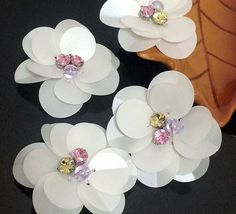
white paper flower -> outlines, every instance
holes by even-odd
[[[87,28],[76,21],[72,20],[64,20],[57,25],[55,29],[48,27],[40,27],[33,30],[26,35],[23,40],[23,48],[29,59],[20,64],[15,73],[15,82],[23,84],[45,81],[42,85],[39,92],[39,100],[44,110],[50,115],[57,118],[69,117],[79,111],[84,103],[88,101],[92,95],[107,95],[113,93],[119,85],[119,75],[116,69],[119,67],[119,60],[110,50],[100,44],[96,44],[95,38]]]
[[[221,131],[217,123],[207,108],[200,106],[192,107],[194,99],[194,92],[193,87],[189,79],[184,75],[175,71],[167,71],[156,76],[151,82],[148,89],[137,86],[130,86],[118,92],[113,101],[113,111],[114,115],[108,125],[106,134],[110,146],[119,148],[131,153],[132,160],[138,169],[138,180],[149,187],[160,187],[166,185],[173,179],[182,182],[190,182],[195,180],[204,175],[208,168],[210,156],[217,152],[220,147],[222,139]]]
[[[197,38],[195,30],[196,28],[194,22],[190,19],[184,16],[186,14],[192,9],[192,0],[170,0],[166,1],[146,0],[107,0],[103,6],[100,13],[100,18],[103,23],[110,26],[120,28],[118,35],[119,42],[123,49],[130,52],[137,52],[146,50],[155,46],[166,55],[173,58],[180,59],[186,58],[192,53],[196,46]],[[152,15],[149,17],[150,9]],[[158,25],[154,22],[160,23]]]
[[[43,213],[70,214],[79,213],[84,206],[93,213],[99,213],[103,214],[112,213],[121,214],[125,205],[125,198],[123,193],[129,190],[135,185],[137,172],[136,168],[132,163],[129,154],[119,149],[111,148],[106,148],[107,143],[104,129],[98,125],[86,123],[81,123],[74,126],[65,123],[61,124],[47,124],[42,127],[41,132],[45,143],[36,143],[26,146],[16,157],[13,168],[13,175],[18,182],[26,187],[33,188],[33,204],[37,213]]]

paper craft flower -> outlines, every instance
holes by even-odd
[[[138,180],[144,184],[151,187],[160,187],[169,183],[172,179],[182,182],[190,182],[200,178],[207,171],[209,164],[209,157],[218,151],[221,145],[222,137],[220,128],[208,109],[202,106],[196,106],[192,107],[194,99],[194,92],[193,87],[189,79],[184,75],[176,71],[166,71],[156,76],[151,82],[148,89],[137,86],[130,86],[118,92],[113,101],[113,111],[114,115],[108,125],[106,134],[110,146],[119,148],[131,153],[132,160],[138,169]]]
[[[104,129],[98,125],[86,123],[81,123],[74,126],[64,123],[62,124],[46,124],[42,127],[41,132],[45,143],[36,143],[28,145],[20,151],[15,160],[13,167],[13,174],[16,180],[22,185],[33,189],[33,204],[37,213],[72,213],[79,213],[84,206],[93,213],[122,213],[125,205],[125,198],[123,193],[127,191],[133,187],[136,181],[137,169],[131,162],[129,154],[119,149],[111,148],[106,148],[107,143]]]
[[[184,16],[186,14],[192,9],[192,0],[170,0],[166,1],[164,0],[160,1],[154,0],[107,0],[103,6],[100,13],[100,19],[105,24],[113,27],[120,28],[118,35],[119,42],[123,49],[130,52],[137,52],[146,50],[155,46],[166,55],[172,58],[181,59],[188,57],[192,53],[196,46],[197,38],[195,30],[196,28],[194,22],[190,19]]]
[[[23,84],[32,83],[44,81],[39,92],[39,100],[44,110],[50,115],[57,118],[69,117],[79,111],[84,103],[90,99],[92,95],[107,95],[113,93],[119,85],[119,75],[116,69],[119,67],[119,60],[111,51],[102,45],[96,43],[94,36],[87,28],[76,21],[72,20],[64,20],[57,25],[55,29],[48,27],[40,27],[33,30],[26,35],[23,40],[23,48],[29,59],[20,64],[15,73],[15,82]]]

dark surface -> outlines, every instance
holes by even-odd
[[[15,156],[25,146],[34,142],[41,141],[40,128],[44,123],[67,122],[74,124],[85,121],[96,123],[105,127],[112,114],[111,105],[114,95],[99,97],[94,97],[84,106],[80,112],[68,119],[55,119],[47,115],[41,108],[38,101],[38,91],[40,84],[18,85],[14,83],[14,73],[16,68],[26,57],[21,46],[22,38],[32,29],[41,26],[55,27],[57,23],[66,18],[71,18],[79,21],[90,29],[96,37],[97,41],[111,49],[121,59],[121,65],[119,69],[121,80],[118,90],[126,86],[135,84],[147,87],[151,79],[158,73],[166,69],[163,65],[139,59],[135,54],[128,53],[121,49],[117,41],[117,30],[102,24],[98,17],[99,11],[105,0],[56,0],[27,0],[0,0],[0,88],[1,137],[0,176],[0,214],[27,214],[34,213],[32,206],[31,195],[32,191],[19,185],[14,181],[11,170]],[[126,205],[124,213],[129,214],[147,213],[152,214],[187,214],[191,213],[195,214],[227,214],[236,213],[236,120],[235,115],[228,126],[223,129],[223,142],[220,151],[212,157],[210,167],[206,175],[198,181],[187,184],[173,182],[161,189],[152,189],[144,186],[139,183],[126,195]],[[85,208],[81,213],[89,213]]]

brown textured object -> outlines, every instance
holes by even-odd
[[[196,49],[192,55],[186,59],[180,60],[171,59],[160,52],[156,47],[145,51],[137,53],[141,58],[161,62],[167,65],[171,69],[180,71],[189,77],[195,89],[195,102],[198,104],[203,105],[209,108],[221,127],[225,126],[229,121],[236,109],[236,0],[195,0],[193,6],[192,11],[187,15],[195,21],[197,27],[198,43]]]

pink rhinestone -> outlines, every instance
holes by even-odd
[[[78,163],[76,164],[80,164],[80,165],[85,163],[88,158],[88,154],[86,150],[81,148],[77,148],[75,149],[71,152],[71,154],[72,158]]]
[[[91,176],[92,171],[88,166],[84,165],[79,165],[81,166],[77,166],[74,172],[74,177],[80,182],[88,182],[88,181]]]
[[[146,18],[150,18],[154,13],[155,12],[153,7],[150,5],[146,6],[141,6],[139,13],[140,16]]]
[[[71,59],[70,57],[71,61],[71,63],[76,66],[79,67],[81,67],[84,63],[84,61],[80,56],[76,55],[71,55]]]
[[[65,66],[70,64],[70,57],[69,55],[61,54],[55,57],[57,67],[61,69],[61,68],[65,67]]]
[[[163,129],[159,129],[154,132],[153,141],[154,144],[159,144],[163,145],[167,143],[168,143],[168,142],[170,138],[170,134],[167,130]]]
[[[78,72],[78,68],[75,66],[71,64],[67,65],[63,68],[63,73],[66,79],[70,80],[75,78],[76,77]]]

